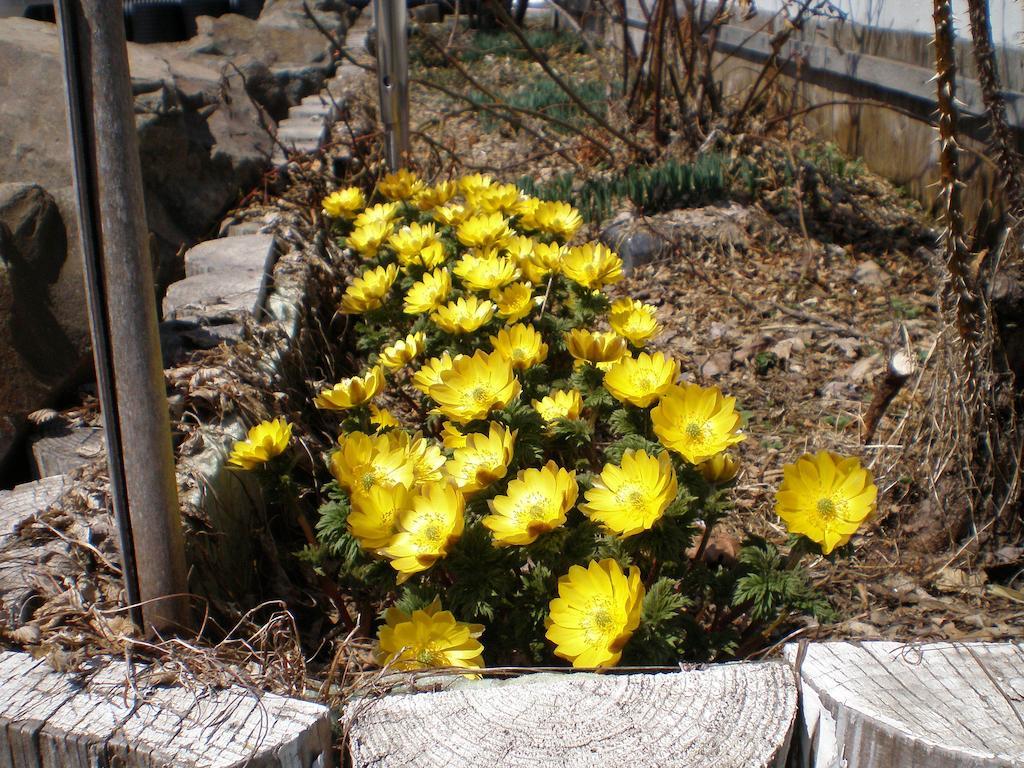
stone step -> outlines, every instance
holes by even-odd
[[[185,257],[186,278],[169,286],[163,304],[164,318],[168,320],[215,320],[247,315],[262,316],[268,289],[268,277],[279,252],[273,235],[254,234],[225,237],[200,243],[187,251]]]
[[[909,644],[879,641],[792,644],[785,648],[785,658],[793,664],[801,681],[800,747],[804,766],[845,766],[849,768],[991,768],[1024,765],[1024,647],[1017,643],[953,643]]]
[[[796,716],[797,692],[792,670],[782,662],[724,664],[666,674],[535,674],[503,681],[459,681],[446,690],[417,693],[397,693],[352,701],[343,713],[353,765],[357,768],[426,768],[482,766],[504,768],[548,766],[658,768],[780,768],[784,765]]]
[[[93,659],[93,670],[82,676],[55,672],[44,662],[24,653],[1,652],[0,657],[0,747],[4,755],[14,755],[14,765],[29,768],[57,766],[64,768],[89,768],[100,765],[118,765],[127,768],[224,768],[247,765],[268,768],[328,768],[332,765],[330,717],[327,708],[305,701],[240,688],[169,687],[154,679],[147,680],[147,668],[141,664],[130,670],[124,662]]]

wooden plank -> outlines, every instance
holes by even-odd
[[[930,768],[988,768],[1024,765],[1024,649],[1018,643],[941,643],[912,645],[875,641],[858,643],[821,643],[786,646],[785,657],[797,668],[802,688],[801,747],[805,766],[821,768],[840,764],[849,768],[910,768],[915,765]]]
[[[36,477],[45,478],[67,474],[76,469],[98,460],[105,460],[105,443],[102,429],[89,427],[78,427],[72,428],[62,424],[53,427],[44,427],[37,434],[30,436],[29,441]]]
[[[16,486],[12,491],[0,491],[0,624],[9,629],[17,628],[27,622],[37,602],[37,591],[34,586],[34,580],[43,573],[45,562],[65,549],[63,543],[56,541],[40,546],[18,540],[17,531],[22,526],[59,499],[67,488],[68,480],[62,475]]]
[[[224,768],[247,765],[256,768],[330,768],[332,762],[329,711],[324,706],[270,694],[257,694],[238,687],[224,689],[171,687],[147,685],[145,666],[137,666],[133,685],[126,663],[109,660],[84,679],[56,672],[24,653],[0,652],[0,768],[88,768],[111,765],[127,768],[156,768],[186,766],[193,768]]]
[[[0,545],[7,543],[13,536],[19,527],[55,502],[63,495],[68,483],[67,477],[56,476],[16,486],[13,490],[0,491]]]
[[[350,730],[351,763],[358,768],[427,768],[469,766],[508,768],[523,766],[628,766],[632,768],[753,768],[784,765],[796,712],[796,687],[792,672],[783,663],[725,664],[667,674],[536,674],[505,681],[459,681],[445,691],[397,694],[351,702],[342,715]]]

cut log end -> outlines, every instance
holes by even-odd
[[[913,768],[1000,768],[1024,765],[1024,652],[1018,643],[943,643],[911,645],[882,641],[854,643],[837,642],[787,646],[785,654],[801,678],[803,766],[845,765],[849,768]]]
[[[461,682],[446,691],[394,695],[354,701],[345,711],[353,766],[397,767],[480,766],[514,768],[521,766],[591,766],[747,768],[781,766],[785,760],[796,711],[795,681],[785,665],[767,664],[724,664],[705,669],[658,675],[537,674],[506,681]]]

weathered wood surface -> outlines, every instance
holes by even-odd
[[[146,685],[145,668],[137,668],[133,683],[124,662],[110,662],[85,678],[61,674],[25,653],[0,652],[0,766],[15,768],[90,768],[115,765],[127,768],[153,768],[249,766],[253,768],[328,768],[332,765],[330,723],[327,708],[308,702],[267,694],[259,696],[240,688],[191,690]]]
[[[0,491],[0,546],[6,544],[14,535],[18,527],[26,521],[45,509],[59,499],[63,493],[68,482],[67,478],[56,476],[16,486],[14,489]]]
[[[781,663],[715,665],[711,668],[667,674],[536,674],[505,681],[460,681],[445,691],[401,694],[354,701],[344,712],[354,767],[401,768],[476,766],[495,768],[524,766],[666,768],[753,768],[784,765],[796,712],[796,685],[791,671]]]
[[[90,427],[68,427],[64,425],[43,427],[37,434],[30,437],[30,447],[36,475],[39,479],[67,474],[73,470],[95,461],[105,460],[105,443],[102,429]]]
[[[785,656],[797,668],[801,683],[802,738],[803,766],[861,768],[984,768],[1024,765],[1024,647],[1014,643],[943,643],[910,645],[882,641],[854,643],[822,643],[787,646]]]
[[[0,624],[12,630],[27,621],[35,605],[38,592],[33,582],[44,575],[46,562],[66,549],[58,540],[39,546],[18,539],[17,532],[20,527],[59,499],[63,494],[68,480],[61,475],[17,486],[12,490],[0,491]]]

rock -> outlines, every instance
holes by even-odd
[[[871,260],[866,260],[858,264],[855,269],[853,276],[853,281],[860,285],[872,287],[883,287],[889,284],[891,280],[888,274],[883,271],[877,263]]]
[[[22,183],[0,184],[0,371],[0,466],[21,436],[26,414],[48,405],[64,390],[79,380],[90,366],[90,341],[80,262],[69,258],[69,234],[56,199],[39,185]]]
[[[34,475],[39,478],[44,478],[68,474],[73,470],[96,461],[105,460],[105,442],[103,430],[99,428],[85,427],[71,427],[58,420],[42,427],[29,438],[31,457],[34,467]]]
[[[601,241],[618,252],[624,263],[624,269],[628,272],[634,268],[670,254],[673,248],[684,240],[705,239],[742,247],[749,238],[752,231],[767,226],[766,217],[752,208],[734,202],[724,206],[706,206],[698,208],[682,209],[641,217],[629,210],[618,213],[601,233]]]
[[[272,142],[251,99],[247,95],[244,78],[220,58],[197,62],[177,53],[174,45],[143,46],[128,44],[149,228],[155,236],[156,281],[161,288],[180,274],[179,248],[203,236],[237,199],[240,191],[255,184],[269,160]],[[4,72],[4,119],[0,126],[0,179],[35,182],[54,193],[72,185],[65,112],[60,45],[55,26],[12,17],[0,24],[0,72]],[[73,197],[57,198],[65,222],[74,221]],[[73,253],[78,253],[76,240],[70,237]],[[58,87],[39,88],[39,83],[52,83]]]
[[[216,325],[217,321],[238,322],[248,316],[262,316],[266,299],[268,278],[277,255],[275,236],[255,234],[216,239],[202,243],[189,250],[185,256],[186,278],[170,286],[164,300],[164,313],[167,318]]]
[[[203,17],[198,20],[198,34],[186,43],[163,46],[169,55],[191,59],[209,66],[221,67],[225,60],[230,60],[244,75],[248,92],[277,122],[287,117],[289,107],[298,104],[303,97],[320,91],[326,81],[333,73],[335,64],[331,56],[331,43],[306,15],[300,0],[281,0],[270,5],[257,21],[233,13],[217,18]],[[341,13],[313,10],[317,22],[331,34],[339,34],[344,27]]]

